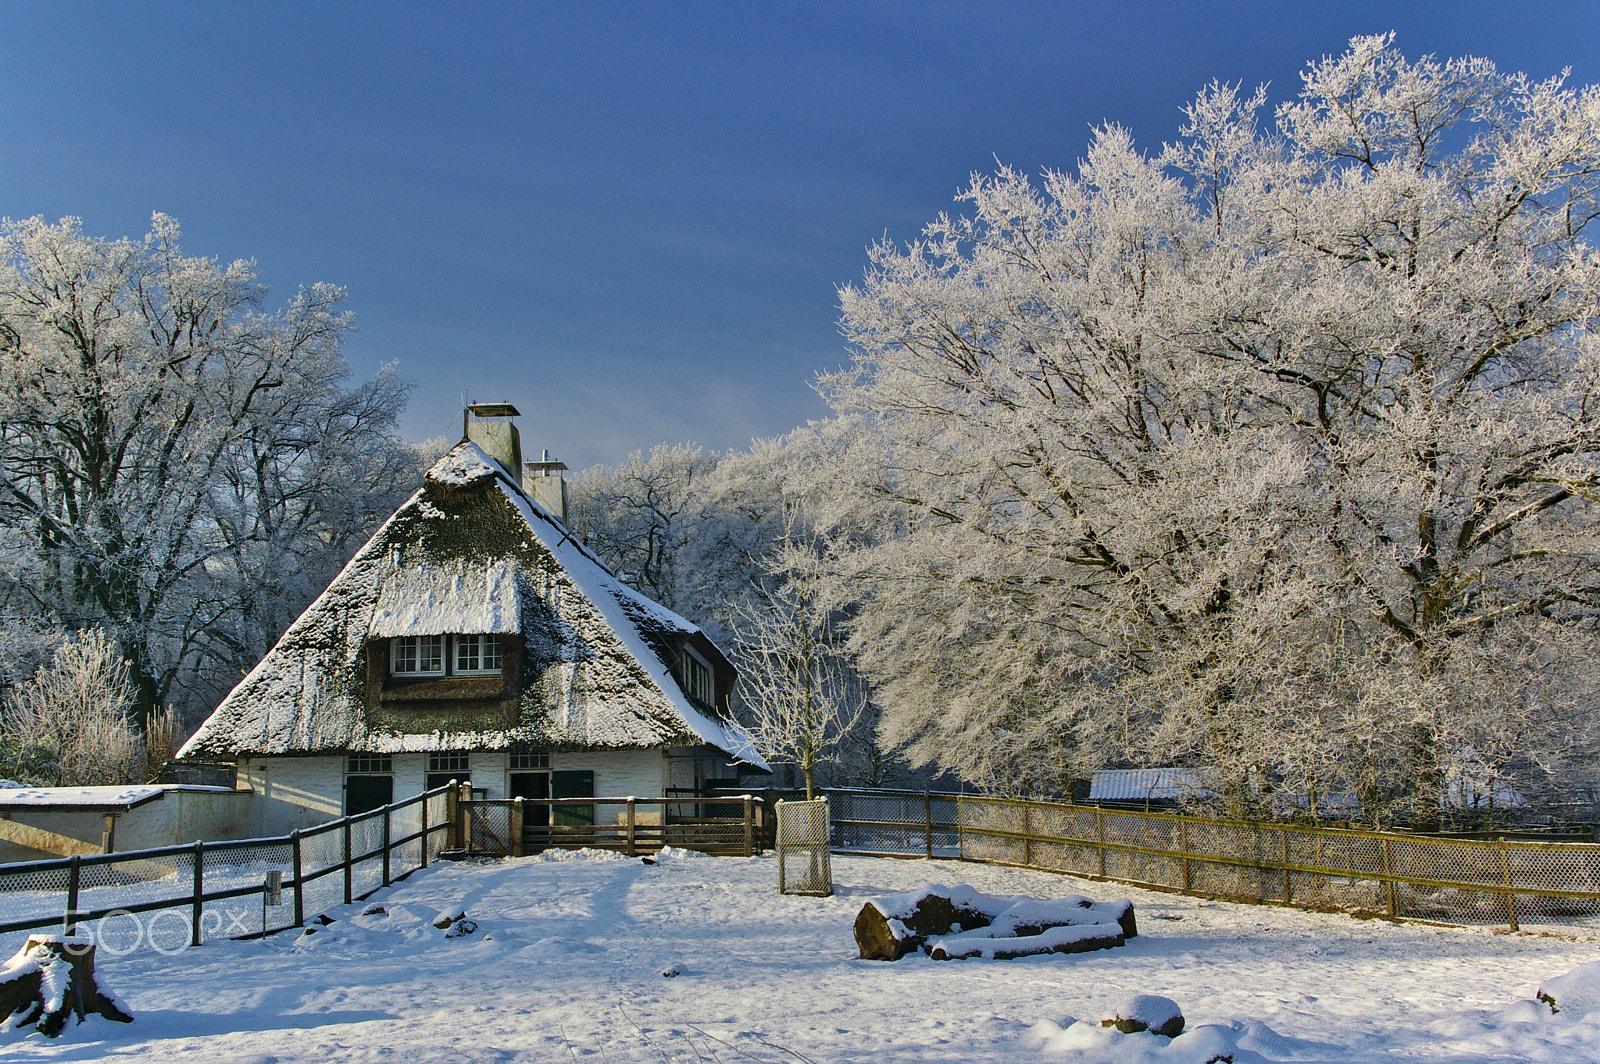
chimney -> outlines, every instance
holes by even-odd
[[[543,508],[556,517],[565,525],[568,519],[568,497],[567,484],[561,473],[568,468],[564,463],[550,458],[549,450],[545,449],[540,461],[529,461],[524,465],[522,485],[526,493],[533,497]]]
[[[468,405],[463,412],[463,436],[474,443],[503,467],[509,477],[514,477],[522,464],[519,433],[511,419],[520,415],[518,409],[510,403],[481,403]]]

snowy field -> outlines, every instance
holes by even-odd
[[[494,863],[434,866],[348,910],[316,934],[210,944],[169,959],[147,954],[104,960],[101,976],[139,1018],[128,1027],[92,1020],[50,1043],[37,1035],[0,1034],[0,1055],[11,1060],[125,1060],[279,1064],[296,1061],[455,1062],[642,1062],[1049,1061],[1127,1064],[1203,1064],[1201,1038],[1174,1041],[1070,1027],[1073,1019],[1099,1021],[1136,992],[1173,997],[1205,1038],[1232,1051],[1236,1064],[1270,1061],[1584,1062],[1600,1059],[1600,1017],[1553,1016],[1530,1001],[1538,983],[1600,958],[1596,941],[1402,925],[1264,907],[1214,903],[1033,872],[951,862],[835,857],[835,898],[778,897],[775,860],[674,855],[653,866],[615,855],[555,854]],[[1142,934],[1120,950],[1004,961],[859,961],[850,928],[865,899],[930,883],[970,883],[986,892],[1132,898]],[[474,934],[447,938],[433,918],[462,909],[478,925]],[[358,915],[375,904],[387,913]]]

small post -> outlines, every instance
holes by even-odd
[[[420,862],[419,867],[426,868],[428,863],[429,829],[428,807],[430,799],[424,796],[420,801],[420,823],[421,827],[420,842]]]
[[[1180,817],[1178,821],[1179,825],[1179,849],[1180,855],[1182,891],[1187,894],[1191,889],[1191,869],[1188,855],[1189,851],[1188,827],[1186,818]]]
[[[957,823],[958,849],[958,859],[966,860],[965,848],[964,813],[965,803],[958,794],[957,800]]]
[[[925,857],[931,860],[933,856],[933,848],[932,833],[933,829],[932,818],[931,792],[925,789],[924,798]]]
[[[752,795],[746,794],[743,798],[743,831],[744,857],[753,856],[754,828]]]
[[[625,813],[626,821],[626,831],[627,853],[631,856],[637,856],[636,835],[636,799],[630,795],[627,800]]]
[[[1098,876],[1103,879],[1106,874],[1105,832],[1101,807],[1095,806],[1095,817],[1098,863]]]
[[[472,792],[470,780],[457,784],[458,792],[457,809],[459,818],[457,846],[469,852],[472,846],[471,812]]]
[[[1392,841],[1386,837],[1381,840],[1381,852],[1383,867],[1387,914],[1391,917],[1396,917],[1398,913],[1398,905],[1397,892],[1393,877]]]
[[[342,822],[343,888],[344,904],[351,904],[353,900],[353,872],[351,826],[350,818],[346,817]]]
[[[300,829],[291,830],[292,860],[292,869],[295,893],[294,904],[294,927],[304,926],[303,871]]]
[[[510,856],[519,857],[523,855],[523,847],[524,809],[522,796],[516,796],[513,801],[510,812],[510,838],[508,842]]]
[[[1032,804],[1024,802],[1022,809],[1023,813],[1022,822],[1023,833],[1022,864],[1026,866],[1032,865]]]
[[[1502,840],[1498,847],[1504,882],[1507,889],[1505,893],[1505,901],[1509,930],[1514,933],[1519,931],[1519,924],[1516,912],[1515,895],[1510,889],[1513,885],[1509,862],[1509,854]]]
[[[1280,831],[1281,841],[1281,856],[1284,867],[1282,871],[1283,877],[1283,903],[1287,905],[1292,902],[1292,879],[1289,864],[1289,845],[1287,829],[1283,827]]]
[[[66,909],[63,928],[63,935],[70,937],[76,934],[80,886],[80,855],[74,853],[70,859]]]
[[[382,811],[382,885],[386,887],[391,883],[391,858],[390,854],[391,840],[390,806],[385,806]]]
[[[201,921],[203,905],[203,840],[197,840],[194,845],[193,864],[193,885],[191,907],[191,946],[200,946],[202,940]]]
[[[118,817],[116,813],[106,813],[103,817],[102,852],[108,854],[114,852],[116,824]]]

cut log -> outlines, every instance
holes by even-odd
[[[1078,953],[1118,947],[1125,944],[1125,936],[1116,924],[1063,925],[1046,929],[1037,934],[1021,936],[1005,936],[985,935],[983,930],[936,939],[927,945],[927,951],[934,960],[977,958],[1002,960],[1051,953]]]
[[[1062,898],[990,897],[963,885],[952,888],[932,885],[922,889],[868,901],[855,920],[855,934],[862,959],[895,960],[921,948],[938,959],[979,956],[998,959],[1052,952],[1073,953],[1119,946],[1138,934],[1133,908],[1129,901],[1098,903],[1077,895]]]
[[[91,1013],[118,1022],[132,1022],[133,1017],[107,988],[98,981],[94,970],[95,946],[87,940],[53,935],[31,935],[23,948],[0,969],[0,1023],[9,1029],[31,1025],[49,1038],[59,1035],[70,1015],[81,1022]]]

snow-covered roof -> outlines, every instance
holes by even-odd
[[[1197,768],[1160,768],[1101,770],[1094,772],[1091,780],[1089,800],[1119,801],[1172,800],[1207,793],[1204,774]]]
[[[746,763],[766,767],[743,730],[690,702],[672,674],[671,663],[687,638],[720,654],[693,623],[626,586],[475,443],[463,440],[428,471],[425,485],[390,518],[183,747],[179,757],[569,747],[713,746]],[[483,703],[512,708],[444,719],[368,689],[367,640],[413,634],[520,634],[524,661],[521,690],[468,696]]]
[[[128,809],[161,797],[169,790],[232,792],[227,788],[186,785],[146,785],[58,787],[34,787],[17,785],[10,781],[0,781],[0,808],[61,809]]]
[[[384,576],[369,633],[374,638],[419,635],[469,634],[517,634],[520,630],[520,615],[515,568],[508,563],[464,564],[458,568],[398,569]]]

